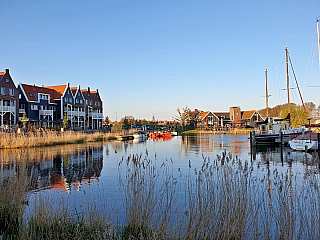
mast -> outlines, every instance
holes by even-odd
[[[268,99],[269,95],[268,95],[267,80],[267,70],[268,72],[267,68],[265,71],[266,83],[266,105],[267,117],[268,119]]]
[[[319,19],[317,19],[317,29],[318,43],[319,57],[319,72],[320,70],[320,45],[319,30]]]
[[[289,75],[288,60],[288,51],[286,46],[286,60],[287,76],[287,90],[288,106],[288,114],[290,114],[290,104],[289,89]]]

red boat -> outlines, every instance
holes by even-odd
[[[149,138],[154,139],[161,139],[166,140],[171,139],[172,135],[171,137],[171,132],[167,133],[161,132],[153,132],[155,133],[150,133],[149,136]]]

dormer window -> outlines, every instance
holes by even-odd
[[[28,96],[33,97],[33,94],[31,93],[28,94],[30,95]]]

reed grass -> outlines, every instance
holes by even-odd
[[[108,140],[113,138],[117,135],[114,133],[107,133],[99,132],[89,133],[69,131],[64,132],[50,131],[45,132],[31,132],[16,134],[18,133],[0,133],[0,149],[6,149],[27,148],[56,145],[67,144],[81,143]]]

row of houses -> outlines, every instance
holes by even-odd
[[[256,127],[256,123],[264,119],[257,110],[241,111],[241,107],[230,107],[229,112],[221,112],[201,111],[196,109],[193,111],[189,111],[189,128],[194,129],[194,128],[203,129],[208,129],[212,130],[213,129],[217,130],[222,129],[220,130],[230,127],[248,127],[252,128]]]
[[[53,127],[57,124],[61,124],[65,115],[69,124],[73,129],[101,129],[103,122],[103,104],[98,89],[92,92],[89,87],[86,89],[81,89],[79,84],[77,87],[71,87],[69,83],[64,85],[46,86],[39,86],[20,83],[16,86],[9,73],[9,69],[5,69],[5,71],[0,73],[0,121],[0,128],[15,126],[23,121],[36,124],[41,127],[49,126]]]

